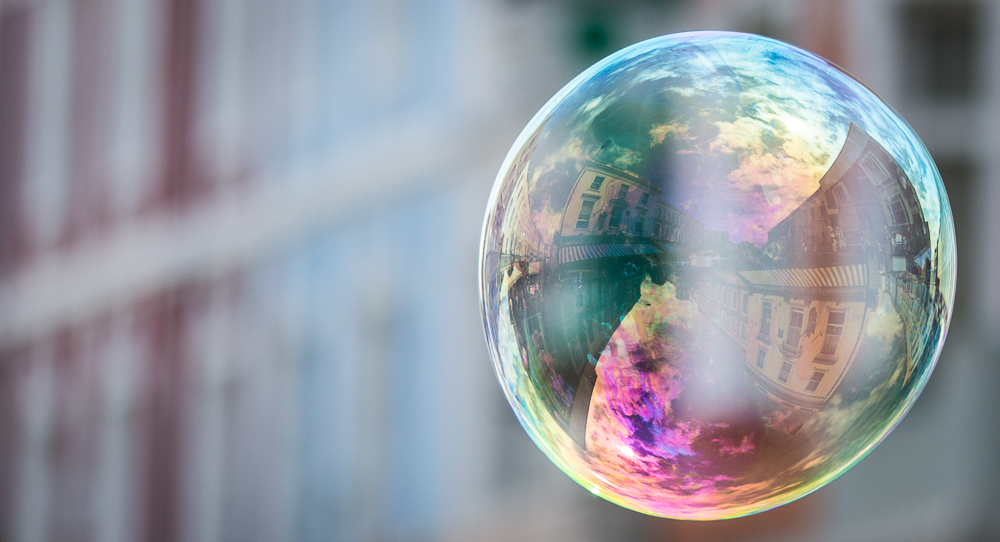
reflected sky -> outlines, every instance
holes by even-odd
[[[497,177],[485,218],[480,267],[485,327],[499,381],[519,420],[540,449],[565,472],[597,495],[637,511],[674,518],[713,519],[759,512],[803,496],[835,478],[869,452],[902,418],[930,375],[947,329],[954,289],[954,236],[951,214],[938,173],[925,148],[906,123],[866,87],[822,59],[786,44],[745,34],[691,33],[656,38],[616,53],[575,78],[540,111],[519,136]]]

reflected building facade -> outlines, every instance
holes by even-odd
[[[562,240],[573,236],[603,236],[640,238],[646,237],[653,241],[695,245],[703,241],[707,232],[705,226],[682,210],[662,199],[662,189],[642,177],[610,165],[592,161],[581,173],[573,187],[564,208],[560,231]],[[587,240],[592,244],[600,244],[599,240]]]
[[[528,141],[520,154],[515,166],[511,168],[503,185],[505,192],[498,197],[499,205],[495,218],[495,225],[505,223],[514,225],[513,228],[504,229],[505,235],[501,246],[499,255],[505,266],[517,261],[536,260],[541,256],[541,236],[533,220],[529,204],[527,175],[531,156],[537,144],[538,131]]]
[[[779,404],[798,411],[811,412],[822,406],[832,395],[855,359],[869,312],[866,307],[866,268],[864,264],[823,268],[746,270],[715,273],[695,290],[694,297],[702,313],[716,325],[744,356],[744,371],[754,387]]]
[[[779,404],[801,412],[815,412],[831,398],[857,358],[867,321],[877,308],[879,295],[887,295],[903,324],[909,360],[915,359],[926,329],[916,323],[934,321],[921,312],[929,310],[923,300],[933,297],[935,310],[944,311],[944,296],[931,285],[929,231],[912,184],[889,154],[865,132],[852,123],[840,154],[819,182],[819,189],[770,231],[763,252],[774,268],[711,271],[694,293],[700,309],[745,355],[745,372],[754,387]],[[908,361],[904,386],[914,367]]]
[[[913,186],[896,163],[881,146],[856,125],[852,124],[841,152],[828,171],[819,181],[819,189],[792,213],[769,231],[765,252],[780,264],[790,267],[821,267],[850,263],[869,263],[872,270],[881,274],[908,271],[918,272],[918,255],[929,253],[929,231]]]
[[[902,321],[909,360],[920,358],[927,330],[916,323],[939,321],[927,318],[926,306],[931,305],[940,315],[944,310],[944,296],[939,290],[939,281],[930,270],[938,268],[930,259],[930,232],[912,183],[886,150],[856,125],[852,124],[841,152],[827,173],[821,178],[819,189],[797,209],[769,232],[765,251],[779,262],[796,266],[844,264],[866,264],[869,283],[867,305],[872,310],[878,291],[888,296]],[[910,378],[913,366],[907,365],[906,380]]]

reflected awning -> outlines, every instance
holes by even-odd
[[[755,285],[788,288],[845,287],[866,286],[867,272],[865,263],[852,265],[818,268],[738,271],[738,273],[751,284]]]
[[[649,254],[659,254],[663,251],[650,244],[600,244],[596,245],[588,245],[564,247],[559,250],[557,263],[562,264],[590,259],[610,257],[616,257],[635,256]]]

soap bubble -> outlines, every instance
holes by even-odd
[[[928,152],[909,126],[869,89],[827,61],[790,45],[754,35],[712,32],[669,35],[634,45],[606,58],[573,80],[543,107],[519,136],[497,177],[486,214],[480,257],[481,298],[487,337],[498,380],[516,416],[535,443],[565,473],[598,496],[637,511],[672,518],[709,519],[736,517],[780,506],[820,488],[861,460],[898,424],[928,380],[939,354],[952,311],[955,283],[954,223],[943,186]]]

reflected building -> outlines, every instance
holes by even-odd
[[[638,175],[597,161],[590,161],[579,175],[566,201],[558,234],[554,240],[555,256],[551,271],[556,297],[547,308],[548,328],[557,330],[560,342],[552,351],[565,369],[568,384],[575,384],[571,404],[565,424],[570,434],[581,447],[585,447],[586,428],[591,398],[597,378],[596,366],[601,354],[622,320],[639,300],[641,284],[648,277],[659,285],[669,279],[692,247],[704,242],[708,233],[704,225],[679,208],[663,200],[661,188]]]
[[[859,127],[852,123],[840,154],[820,181],[820,188],[789,216],[770,231],[765,251],[777,261],[795,267],[866,263],[871,285],[867,302],[871,309],[878,291],[888,295],[903,324],[908,360],[920,359],[925,335],[924,323],[940,321],[924,313],[928,304],[941,314],[944,310],[944,299],[931,272],[930,232],[912,183],[888,152]],[[910,378],[913,366],[907,365],[905,380]]]
[[[567,199],[559,232],[562,239],[574,236],[599,236],[645,238],[656,241],[694,245],[703,241],[707,231],[704,225],[677,207],[661,199],[662,190],[642,177],[610,165],[591,161],[580,175]],[[600,244],[600,239],[588,240],[590,244]]]
[[[637,175],[602,163],[590,162],[579,175],[564,205],[561,222],[553,237],[551,254],[536,274],[528,273],[509,292],[520,345],[533,382],[559,422],[581,447],[585,446],[586,425],[591,396],[597,379],[596,364],[612,335],[640,297],[640,286],[647,277],[661,284],[667,279],[671,266],[685,255],[691,246],[704,240],[706,228],[682,210],[662,200],[660,188]]]
[[[936,310],[944,311],[943,295],[930,285],[929,232],[912,185],[890,154],[862,130],[852,123],[840,154],[819,182],[819,189],[770,231],[763,252],[774,263],[774,268],[706,272],[694,295],[700,309],[744,354],[744,371],[754,387],[779,404],[801,412],[816,411],[830,399],[856,360],[867,321],[878,307],[878,295],[888,295],[903,324],[909,360],[918,359],[915,349],[923,345],[924,323],[936,321],[926,316],[928,296],[937,296]],[[904,384],[914,368],[908,362]]]
[[[747,270],[712,273],[692,294],[701,311],[732,341],[743,356],[744,371],[754,387],[779,404],[803,412],[815,411],[831,397],[857,356],[866,320],[871,316],[865,301],[868,296],[865,264],[824,268]]]
[[[485,285],[490,293],[491,300],[497,291],[506,292],[523,276],[532,271],[537,273],[542,255],[542,242],[541,235],[534,223],[530,210],[527,176],[531,157],[537,144],[540,127],[525,144],[519,153],[508,173],[501,192],[498,196],[496,211],[492,218],[494,231],[500,232],[499,249],[485,254],[486,264],[500,271],[490,284]]]
[[[891,273],[886,277],[884,289],[903,322],[907,355],[908,360],[918,359],[925,354],[925,349],[938,347],[937,340],[929,343],[924,338],[938,336],[937,328],[945,321],[946,307],[945,295],[940,290],[940,278],[930,270],[939,268],[937,261],[932,264],[925,259],[922,272],[914,273],[909,270]],[[905,378],[906,382],[911,378],[914,367],[913,363],[908,363]]]
[[[508,227],[496,229],[504,234],[500,249],[500,256],[506,266],[517,260],[537,260],[541,255],[542,238],[532,218],[528,195],[528,181],[527,177],[530,158],[537,144],[540,127],[525,144],[502,186],[505,192],[498,199],[498,205],[494,220],[496,226],[503,224]]]
[[[825,267],[850,263],[868,263],[871,271],[881,275],[919,269],[918,256],[929,253],[929,231],[913,186],[894,159],[876,142],[858,126],[851,124],[844,146],[829,170],[819,181],[819,189],[788,216],[769,231],[765,252],[781,266],[794,267]]]

